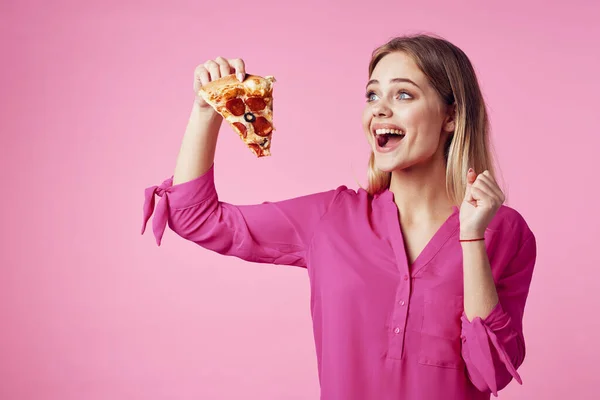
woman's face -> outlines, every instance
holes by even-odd
[[[363,115],[363,125],[369,142],[374,152],[376,168],[386,172],[407,168],[434,160],[439,157],[443,160],[444,145],[448,136],[454,129],[454,122],[449,113],[450,109],[442,100],[410,56],[400,52],[394,52],[383,57],[374,69],[366,89],[367,102]]]

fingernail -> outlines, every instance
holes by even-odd
[[[238,72],[237,77],[240,82],[243,82],[244,78],[244,74],[240,73],[239,74]]]
[[[473,172],[474,171],[473,168],[469,168],[468,172]]]

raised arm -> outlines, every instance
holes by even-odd
[[[223,76],[235,73],[239,80],[243,80],[245,73],[245,65],[242,59],[227,60],[219,56],[216,60],[210,60],[196,67],[194,74],[193,86],[195,98],[178,156],[173,177],[173,184],[188,182],[206,173],[214,161],[215,151],[219,130],[223,121],[222,117],[198,94],[200,87]]]
[[[219,201],[214,182],[214,157],[218,132],[223,119],[197,95],[184,136],[174,174],[160,185],[147,188],[145,194],[143,234],[147,223],[154,211],[155,195],[161,197],[153,221],[153,230],[159,246],[167,225],[180,236],[210,250],[226,255],[235,256],[249,261],[300,266],[306,266],[306,252],[315,229],[337,196],[345,187],[330,191],[277,202],[267,202],[255,205],[239,206]],[[199,86],[226,74],[244,72],[243,60],[229,61],[220,58],[196,68],[193,88],[198,91]]]

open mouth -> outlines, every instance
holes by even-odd
[[[384,148],[389,148],[393,147],[400,142],[405,135],[403,131],[399,129],[394,129],[383,128],[374,130],[375,138],[379,147]]]

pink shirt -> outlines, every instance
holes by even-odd
[[[458,209],[447,219],[412,265],[408,264],[393,193],[388,191],[372,197],[364,190],[355,191],[342,186],[333,190],[283,201],[244,206],[237,206],[220,201],[214,188],[214,165],[206,174],[194,180],[173,186],[172,178],[147,189],[142,234],[154,208],[154,194],[161,196],[153,221],[153,229],[159,246],[166,224],[180,236],[212,251],[254,262],[299,266],[307,269],[311,288],[311,307],[322,400],[418,400],[487,399],[514,379],[521,382],[517,371],[525,356],[522,319],[536,256],[535,237],[520,214],[507,206],[501,206],[486,232],[486,245],[500,300],[489,316],[469,321],[463,311],[463,284],[462,249],[458,241],[459,227]]]

